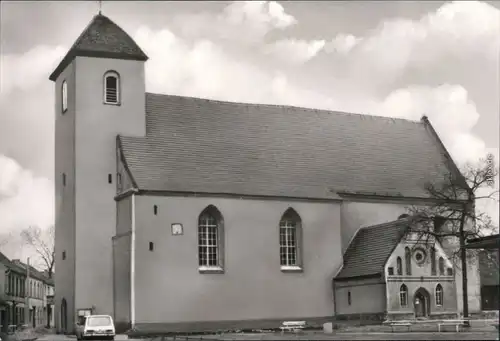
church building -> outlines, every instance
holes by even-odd
[[[118,330],[134,329],[149,332],[260,328],[275,327],[284,320],[304,320],[310,323],[321,323],[339,315],[366,313],[405,313],[425,316],[438,312],[454,312],[460,308],[461,284],[439,244],[429,250],[412,246],[410,255],[406,251],[411,243],[404,233],[408,221],[399,218],[410,206],[431,204],[424,187],[425,183],[459,171],[426,116],[417,121],[285,106],[228,102],[146,92],[145,63],[149,59],[132,38],[106,16],[98,14],[91,21],[50,76],[55,88],[55,172],[56,216],[55,247],[56,323],[58,331],[72,333],[77,316],[93,313],[113,315]],[[474,285],[475,271],[469,271],[469,309],[479,309],[479,284]],[[423,265],[435,257],[445,270],[435,275]],[[356,281],[363,284],[372,281],[374,290],[354,285]]]

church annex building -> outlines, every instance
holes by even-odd
[[[108,18],[100,14],[94,17],[50,76],[55,89],[56,296],[55,317],[59,332],[72,332],[77,316],[90,312],[113,315],[118,330],[171,331],[258,328],[272,327],[289,319],[320,323],[336,317],[363,314],[405,316],[413,314],[425,317],[454,313],[461,307],[461,281],[439,244],[429,248],[416,247],[405,233],[409,220],[399,219],[409,205],[424,205],[429,203],[423,184],[457,169],[426,116],[417,121],[284,106],[237,103],[150,93],[145,90],[145,64],[148,58],[132,38]],[[469,311],[480,310],[477,268],[469,270]]]

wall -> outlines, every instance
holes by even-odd
[[[377,202],[366,202],[344,201],[343,200],[341,210],[342,238],[342,252],[344,253],[357,230],[361,227],[375,225],[396,220],[401,214],[406,213],[406,208],[409,204],[403,203]]]
[[[386,308],[386,297],[385,284],[379,279],[351,279],[353,280],[339,282],[335,282],[335,295],[336,315],[384,313]],[[348,301],[348,292],[351,292],[351,305]]]
[[[76,96],[75,87],[76,81],[75,76],[75,60],[61,73],[55,83],[55,194],[55,267],[57,271],[53,276],[58,289],[55,295],[55,307],[54,316],[57,330],[61,332],[61,318],[60,309],[63,298],[67,301],[67,319],[69,327],[72,328],[74,306],[75,272],[75,157],[74,153],[75,143],[75,104]],[[68,107],[66,112],[62,115],[62,100],[61,89],[64,79],[68,85]],[[62,173],[66,173],[66,186],[62,184]],[[65,252],[65,259],[62,258]]]
[[[121,200],[116,203],[117,211],[117,220],[116,235],[113,239],[113,250],[114,292],[114,322],[117,329],[122,326],[127,326],[130,322],[130,243],[131,239],[129,234],[131,227],[131,196]]]
[[[317,203],[219,198],[136,196],[137,221],[136,254],[136,313],[137,323],[147,323],[242,320],[320,317],[333,315],[333,309],[331,281],[341,262],[340,227],[340,205],[335,203]],[[198,269],[197,238],[198,215],[210,204],[217,206],[224,218],[225,242],[225,274],[201,274]],[[279,220],[288,207],[295,209],[302,218],[304,273],[284,273],[280,271],[279,254]],[[183,235],[171,236],[171,223],[182,223],[184,228]],[[153,215],[153,205],[158,205],[158,215]],[[154,252],[149,251],[149,242],[154,242]]]
[[[94,309],[94,313],[113,314],[113,254],[112,239],[116,230],[116,204],[113,199],[116,194],[116,135],[121,134],[133,136],[145,136],[145,90],[144,63],[139,61],[80,57],[76,57],[76,85],[77,89],[76,108],[75,150],[76,186],[76,257],[75,309]],[[120,74],[120,105],[103,105],[103,78],[105,73],[112,70]],[[108,174],[112,174],[112,183],[108,183]]]
[[[428,291],[430,298],[430,315],[457,313],[457,301],[454,277],[446,275],[446,269],[454,267],[440,246],[436,243],[436,275],[432,275],[431,259],[430,254],[430,245],[419,245],[426,253],[425,261],[420,264],[417,263],[412,252],[411,265],[411,275],[406,275],[405,251],[405,247],[415,248],[415,242],[410,235],[406,240],[404,240],[396,247],[386,263],[385,272],[387,287],[387,308],[388,314],[410,314],[414,313],[414,294],[421,287]],[[403,283],[408,287],[408,305],[405,307],[401,307],[399,297],[400,288]],[[435,297],[435,288],[438,283],[443,287],[443,302],[442,306],[436,306]],[[445,275],[439,275],[439,257],[445,258]],[[397,275],[397,257],[401,257],[403,268],[403,275]],[[388,267],[394,267],[394,275],[388,275]]]

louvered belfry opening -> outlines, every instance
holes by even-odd
[[[106,103],[117,104],[119,101],[118,84],[118,79],[117,75],[113,74],[110,74],[105,76],[105,101]]]

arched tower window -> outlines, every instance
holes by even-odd
[[[411,252],[409,247],[405,247],[405,259],[406,275],[410,275],[412,274],[411,267]]]
[[[444,275],[445,273],[445,268],[444,261],[443,257],[440,257],[439,260],[439,273],[440,275]]]
[[[442,284],[437,284],[436,288],[435,289],[435,302],[436,306],[442,306],[443,304],[443,289],[441,285]]]
[[[282,269],[289,269],[290,267],[298,269],[302,267],[301,253],[302,233],[301,219],[297,212],[293,209],[289,207],[285,212],[281,218],[279,225],[280,255],[280,264]]]
[[[403,307],[407,306],[408,302],[408,289],[406,285],[404,284],[403,283],[400,287],[400,294],[399,292],[400,298],[399,296],[400,301],[400,305]]]
[[[402,261],[401,257],[397,257],[397,275],[403,275],[403,268]]]
[[[202,211],[203,212],[199,215],[198,226],[198,250],[199,266],[201,271],[222,270],[223,268],[223,259],[222,261],[224,236],[223,225],[223,217],[219,210],[214,206],[210,205]]]
[[[120,103],[120,78],[117,72],[112,71],[108,71],[104,76],[104,104],[113,104],[115,105]]]
[[[67,111],[68,107],[68,94],[67,81],[65,80],[63,80],[61,87],[62,112],[63,114]]]

